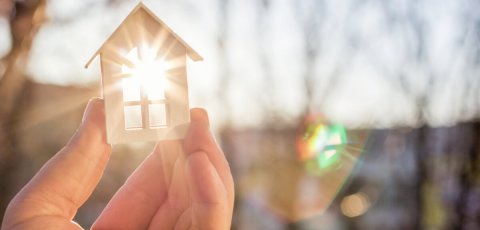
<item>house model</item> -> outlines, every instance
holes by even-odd
[[[151,11],[143,3],[139,3],[86,64],[86,69],[92,62],[96,56],[100,56],[102,79],[102,92],[105,104],[107,139],[110,144],[123,143],[134,141],[150,141],[170,139],[180,139],[184,137],[188,129],[190,119],[189,112],[186,61],[187,56],[196,62],[204,59],[196,52]]]

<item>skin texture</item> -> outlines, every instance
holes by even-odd
[[[113,197],[94,224],[92,229],[204,229],[213,230],[230,228],[234,197],[234,186],[228,163],[209,130],[208,114],[202,109],[192,109],[190,130],[184,140],[159,142],[153,151],[133,173]],[[92,99],[87,106],[82,123],[68,144],[44,165],[41,169],[10,203],[6,211],[1,229],[83,229],[72,220],[78,209],[88,198],[98,183],[108,162],[111,152],[111,146],[106,143],[103,103],[102,99]]]

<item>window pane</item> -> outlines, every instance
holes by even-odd
[[[151,128],[166,126],[167,126],[167,116],[166,105],[164,104],[152,104],[150,105],[149,106],[149,118],[150,124],[149,124]]]
[[[156,76],[152,76],[148,78],[145,86],[147,91],[149,101],[150,100],[161,100],[165,99],[165,76],[161,75]]]
[[[137,79],[136,79],[132,77],[128,77],[130,78],[126,78],[122,79],[123,95],[124,101],[140,101],[141,94],[140,91],[140,85]]]
[[[125,129],[135,129],[142,128],[142,118],[141,107],[140,105],[137,105],[133,106],[126,106],[124,107],[125,121]]]

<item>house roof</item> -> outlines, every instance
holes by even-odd
[[[179,36],[168,26],[160,19],[147,7],[141,2],[138,3],[138,4],[129,14],[122,22],[118,28],[110,35],[102,45],[94,54],[85,65],[85,68],[88,68],[89,66],[93,61],[102,51],[105,47],[108,42],[116,32],[120,29],[122,24],[126,21],[134,14],[139,10],[141,9],[145,10],[145,12],[153,18],[160,24],[169,32],[174,36],[174,38],[178,40],[186,49],[187,55],[194,61],[201,61],[204,59],[192,48]]]

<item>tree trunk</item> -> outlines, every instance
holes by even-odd
[[[26,82],[27,82],[24,71],[26,64],[26,59],[30,50],[34,36],[44,20],[45,4],[45,0],[32,0],[26,1],[16,2],[13,10],[14,12],[10,22],[11,31],[13,43],[11,51],[3,60],[6,65],[6,70],[0,81],[0,158],[0,218],[3,219],[3,215],[7,205],[12,196],[9,185],[14,178],[14,171],[18,163],[18,154],[15,150],[16,146],[14,136],[18,105],[25,90]]]

